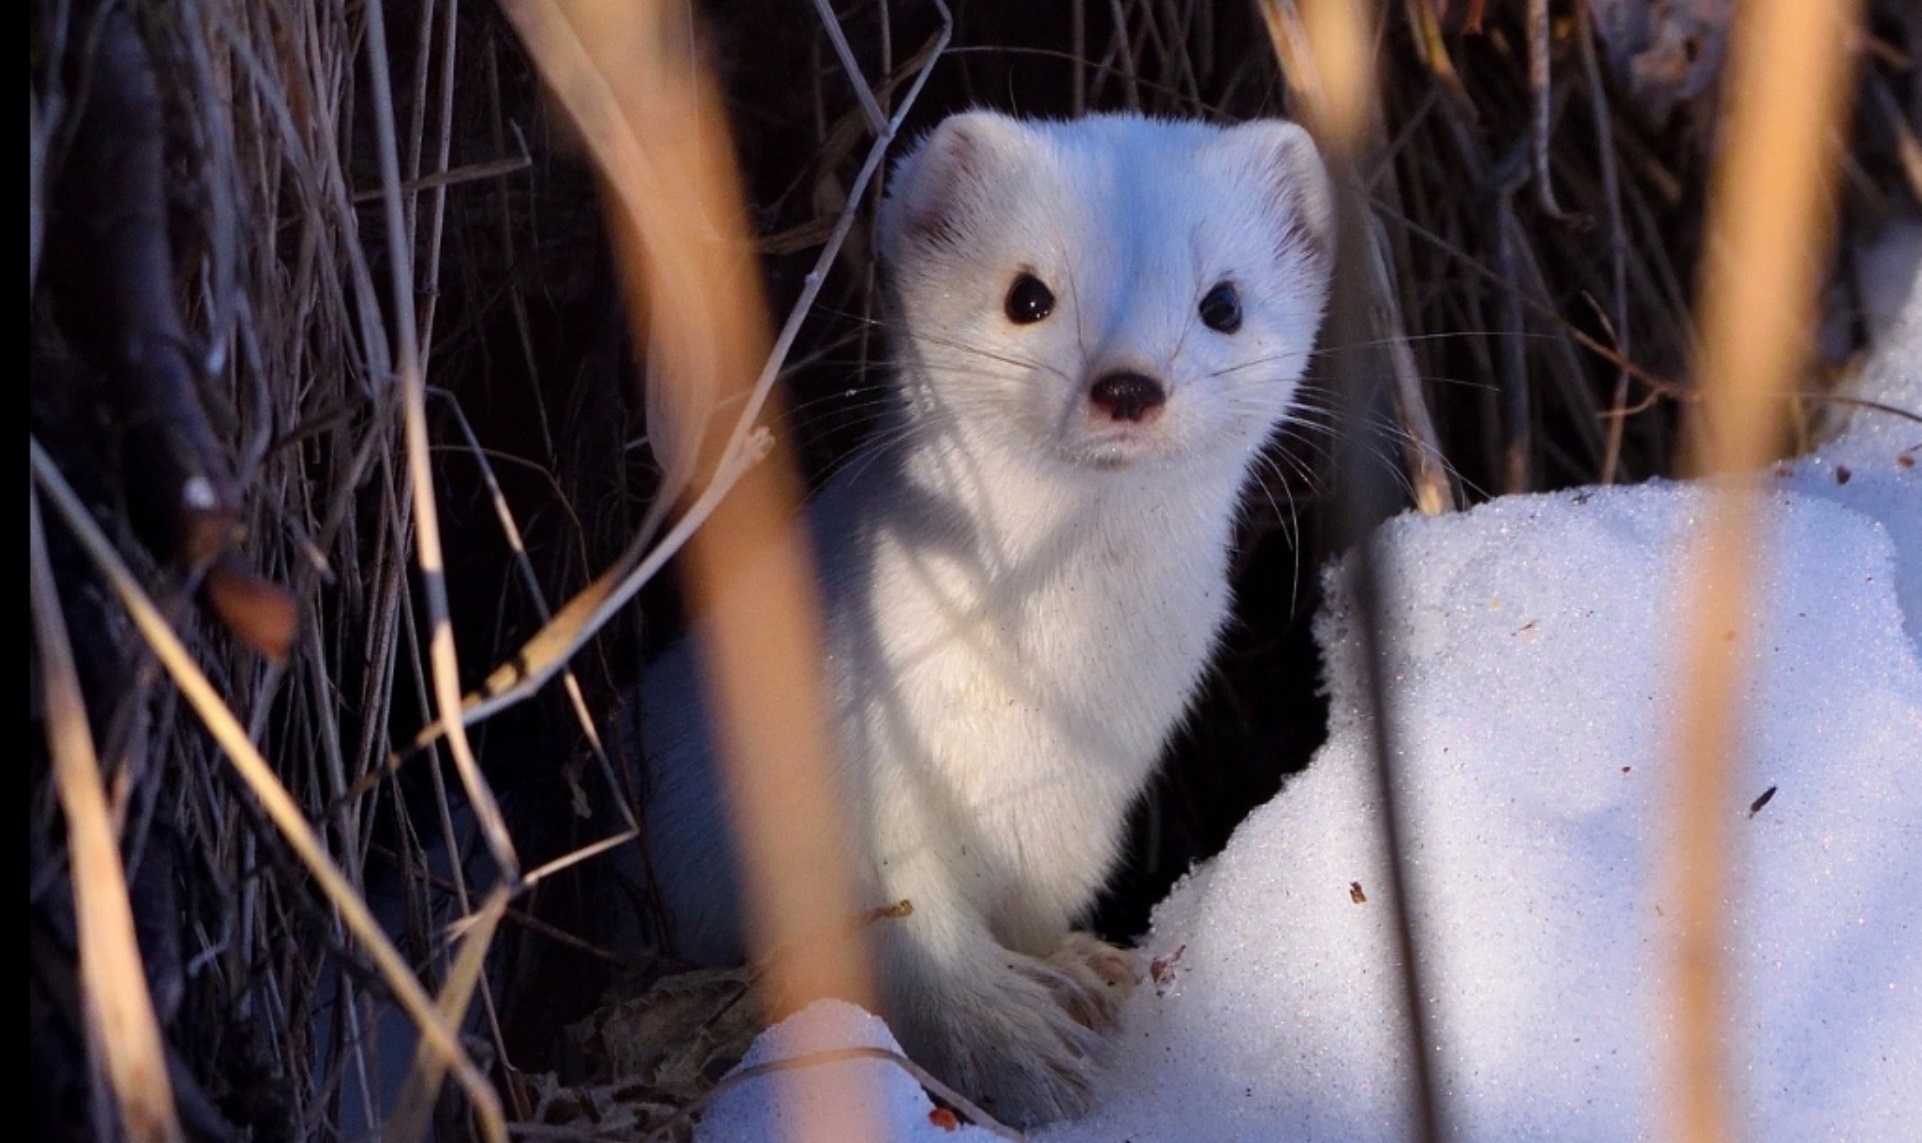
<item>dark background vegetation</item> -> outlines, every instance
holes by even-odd
[[[365,6],[63,3],[32,4],[36,226],[46,233],[30,304],[30,429],[173,618],[271,763],[430,983],[445,969],[445,923],[456,916],[446,838],[480,871],[443,758],[405,748],[425,719],[424,621],[387,349],[394,327],[382,235]],[[1623,78],[1621,43],[1596,43],[1582,5],[1552,3],[1545,189],[1536,174],[1524,3],[1384,5],[1378,145],[1363,169],[1415,369],[1456,499],[1672,474],[1689,387],[1690,305],[1718,107],[1713,87],[1663,101]],[[495,7],[400,0],[386,7],[388,62],[395,90],[455,633],[468,686],[515,652],[543,621],[526,576],[555,607],[616,559],[648,504],[656,476],[643,439],[639,375],[591,169]],[[323,1139],[344,1120],[342,1080],[363,1048],[342,1030],[389,1008],[336,919],[155,665],[66,529],[46,526],[94,732],[121,820],[143,950],[194,1137]],[[1249,502],[1237,567],[1237,623],[1137,825],[1135,845],[1095,923],[1118,938],[1140,933],[1154,900],[1320,744],[1326,715],[1312,639],[1329,441],[1314,407],[1278,439]],[[1228,120],[1292,111],[1257,7],[1249,1],[955,2],[954,42],[906,122],[909,136],[960,108],[987,106],[1041,117],[1120,108]],[[789,0],[717,0],[699,6],[701,49],[721,79],[775,319],[790,308],[872,140],[812,8]],[[650,981],[671,965],[609,944],[633,891],[595,859],[518,898],[490,961],[491,1009],[476,1025],[513,1116],[528,1109],[528,1074],[581,1067],[558,1030],[593,1009],[617,975]],[[1917,212],[1914,147],[1922,18],[1903,0],[1871,3],[1838,208],[1827,369],[1840,370],[1864,338],[1851,278],[1852,243]],[[31,1127],[43,1139],[92,1136],[60,812],[50,787],[38,683],[30,691]],[[809,480],[818,483],[861,442],[886,383],[885,315],[864,225],[845,246],[787,364],[786,410]],[[558,686],[477,727],[475,744],[528,866],[607,836],[632,788],[610,785]],[[618,749],[624,690],[681,623],[671,575],[573,662],[589,710]],[[837,8],[863,72],[889,105],[939,21],[930,2]],[[285,591],[299,617],[285,666],[272,665],[220,601],[214,555]],[[225,471],[234,533],[213,541],[165,507],[195,457]],[[145,66],[153,79],[107,116],[108,76]],[[1420,16],[1435,12],[1449,74],[1421,49]],[[518,525],[526,563],[504,536],[487,470]],[[156,148],[153,186],[130,182],[136,146]]]

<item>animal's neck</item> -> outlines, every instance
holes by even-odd
[[[1101,470],[1040,454],[972,425],[944,426],[938,431],[910,423],[901,437],[901,475],[916,502],[933,506],[934,529],[956,556],[977,566],[985,582],[1000,591],[1060,587],[1078,591],[1218,592],[1244,470],[1238,457],[1186,464],[1157,461]]]

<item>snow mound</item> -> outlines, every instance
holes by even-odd
[[[1657,1134],[1670,1025],[1663,988],[1670,937],[1657,861],[1668,824],[1667,730],[1675,724],[1678,572],[1706,498],[1685,485],[1507,498],[1458,517],[1396,520],[1385,532],[1402,798],[1412,817],[1408,846],[1442,1096],[1460,1138],[1618,1140]],[[1744,1138],[1900,1140],[1922,1077],[1922,673],[1893,598],[1894,551],[1885,529],[1859,514],[1807,497],[1781,492],[1769,498],[1767,554],[1742,636],[1749,655],[1744,758],[1733,799],[1739,878],[1727,948],[1735,989],[1730,1048]],[[1095,1116],[1034,1135],[1037,1141],[1407,1139],[1408,1069],[1394,1015],[1400,1005],[1353,615],[1338,605],[1322,618],[1333,700],[1330,742],[1307,770],[1244,824],[1223,855],[1180,885],[1157,913],[1149,950],[1166,968],[1136,1000]]]
[[[1904,613],[1904,627],[1913,645],[1922,651],[1922,559],[1912,555],[1922,551],[1922,425],[1910,418],[1922,412],[1922,279],[1914,282],[1906,304],[1887,341],[1867,367],[1839,394],[1843,399],[1873,403],[1851,406],[1845,433],[1810,455],[1778,467],[1775,477],[1782,487],[1829,500],[1874,518],[1888,530],[1899,551],[1911,554],[1897,563],[1897,594]],[[1907,411],[1908,418],[1889,410]]]

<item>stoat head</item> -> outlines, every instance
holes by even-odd
[[[1113,114],[1066,122],[1023,121],[975,111],[949,118],[896,165],[879,221],[881,249],[895,306],[907,415],[933,428],[1057,464],[1098,468],[1247,459],[1288,412],[1318,329],[1332,267],[1332,213],[1327,176],[1308,135],[1293,123],[1271,120],[1226,127]]]

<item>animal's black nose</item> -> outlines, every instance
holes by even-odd
[[[1095,407],[1113,421],[1140,422],[1152,418],[1166,404],[1166,393],[1162,384],[1153,378],[1134,372],[1116,372],[1099,377],[1090,387],[1089,396]]]

